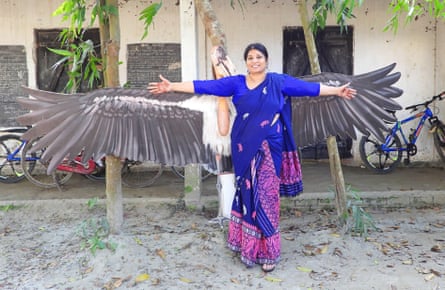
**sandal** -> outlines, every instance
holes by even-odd
[[[272,272],[275,268],[276,265],[274,264],[263,264],[262,266],[262,270],[267,273],[270,272]]]

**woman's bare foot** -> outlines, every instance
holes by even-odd
[[[274,264],[263,264],[262,266],[262,270],[267,273],[268,272],[272,272],[274,270],[276,265]]]

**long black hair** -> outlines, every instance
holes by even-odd
[[[254,50],[252,49],[260,51],[265,57],[266,61],[268,60],[268,52],[266,48],[263,44],[259,43],[250,43],[246,48],[244,52],[244,59],[246,62],[249,51]]]

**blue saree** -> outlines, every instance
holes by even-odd
[[[236,191],[232,207],[231,217],[228,234],[228,246],[233,250],[241,253],[241,259],[248,267],[257,264],[275,264],[279,261],[281,248],[280,243],[279,224],[280,196],[295,196],[303,190],[302,174],[295,143],[292,135],[291,122],[291,106],[290,99],[284,95],[299,96],[318,95],[319,89],[319,84],[305,82],[282,74],[268,73],[265,80],[255,88],[250,90],[246,86],[244,76],[237,76],[211,81],[194,81],[195,92],[225,96],[233,96],[232,100],[237,111],[231,134],[231,149],[236,181]]]

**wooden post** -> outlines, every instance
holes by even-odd
[[[332,181],[335,187],[335,195],[337,214],[340,220],[346,209],[346,192],[344,178],[341,165],[336,138],[334,135],[327,138],[327,145],[329,157],[331,176]],[[313,34],[309,26],[309,17],[308,17],[306,0],[301,0],[299,4],[299,12],[305,36],[305,41],[311,66],[312,74],[319,74],[321,71],[318,59],[318,55]]]
[[[196,13],[194,1],[188,1],[180,0],[180,7],[181,48],[182,76],[182,81],[192,80],[198,77],[197,33],[196,26]],[[190,164],[185,167],[184,172],[184,187],[185,191],[184,198],[186,205],[191,205],[196,206],[200,204],[202,190],[201,173],[201,166],[196,164]]]
[[[122,193],[121,170],[122,165],[119,157],[111,156],[106,156],[106,193],[107,217],[110,227],[111,233],[116,234],[120,233],[123,222],[123,202]],[[119,61],[120,39],[120,32],[119,15],[118,12],[115,14],[111,13],[103,25],[108,26],[108,35],[109,39],[103,39],[104,43],[101,44],[105,47],[104,51],[105,65],[105,87],[117,87],[120,85],[119,78]],[[118,0],[105,0],[105,5],[116,7],[117,12],[118,10]],[[106,37],[107,35],[105,34],[102,36]]]
[[[110,228],[110,232],[114,234],[119,234],[123,223],[123,199],[122,194],[121,171],[121,167],[122,167],[120,158],[112,156],[106,156],[106,198],[107,218]]]
[[[184,201],[187,206],[199,206],[201,203],[201,191],[202,186],[201,171],[201,166],[198,164],[190,164],[185,167],[184,172],[185,179],[184,182]]]
[[[347,203],[346,190],[343,173],[341,165],[341,161],[339,155],[337,142],[335,136],[329,136],[327,139],[327,145],[330,165],[331,179],[334,184],[335,188],[335,200],[338,218],[342,221],[343,214],[345,213],[347,207]]]

